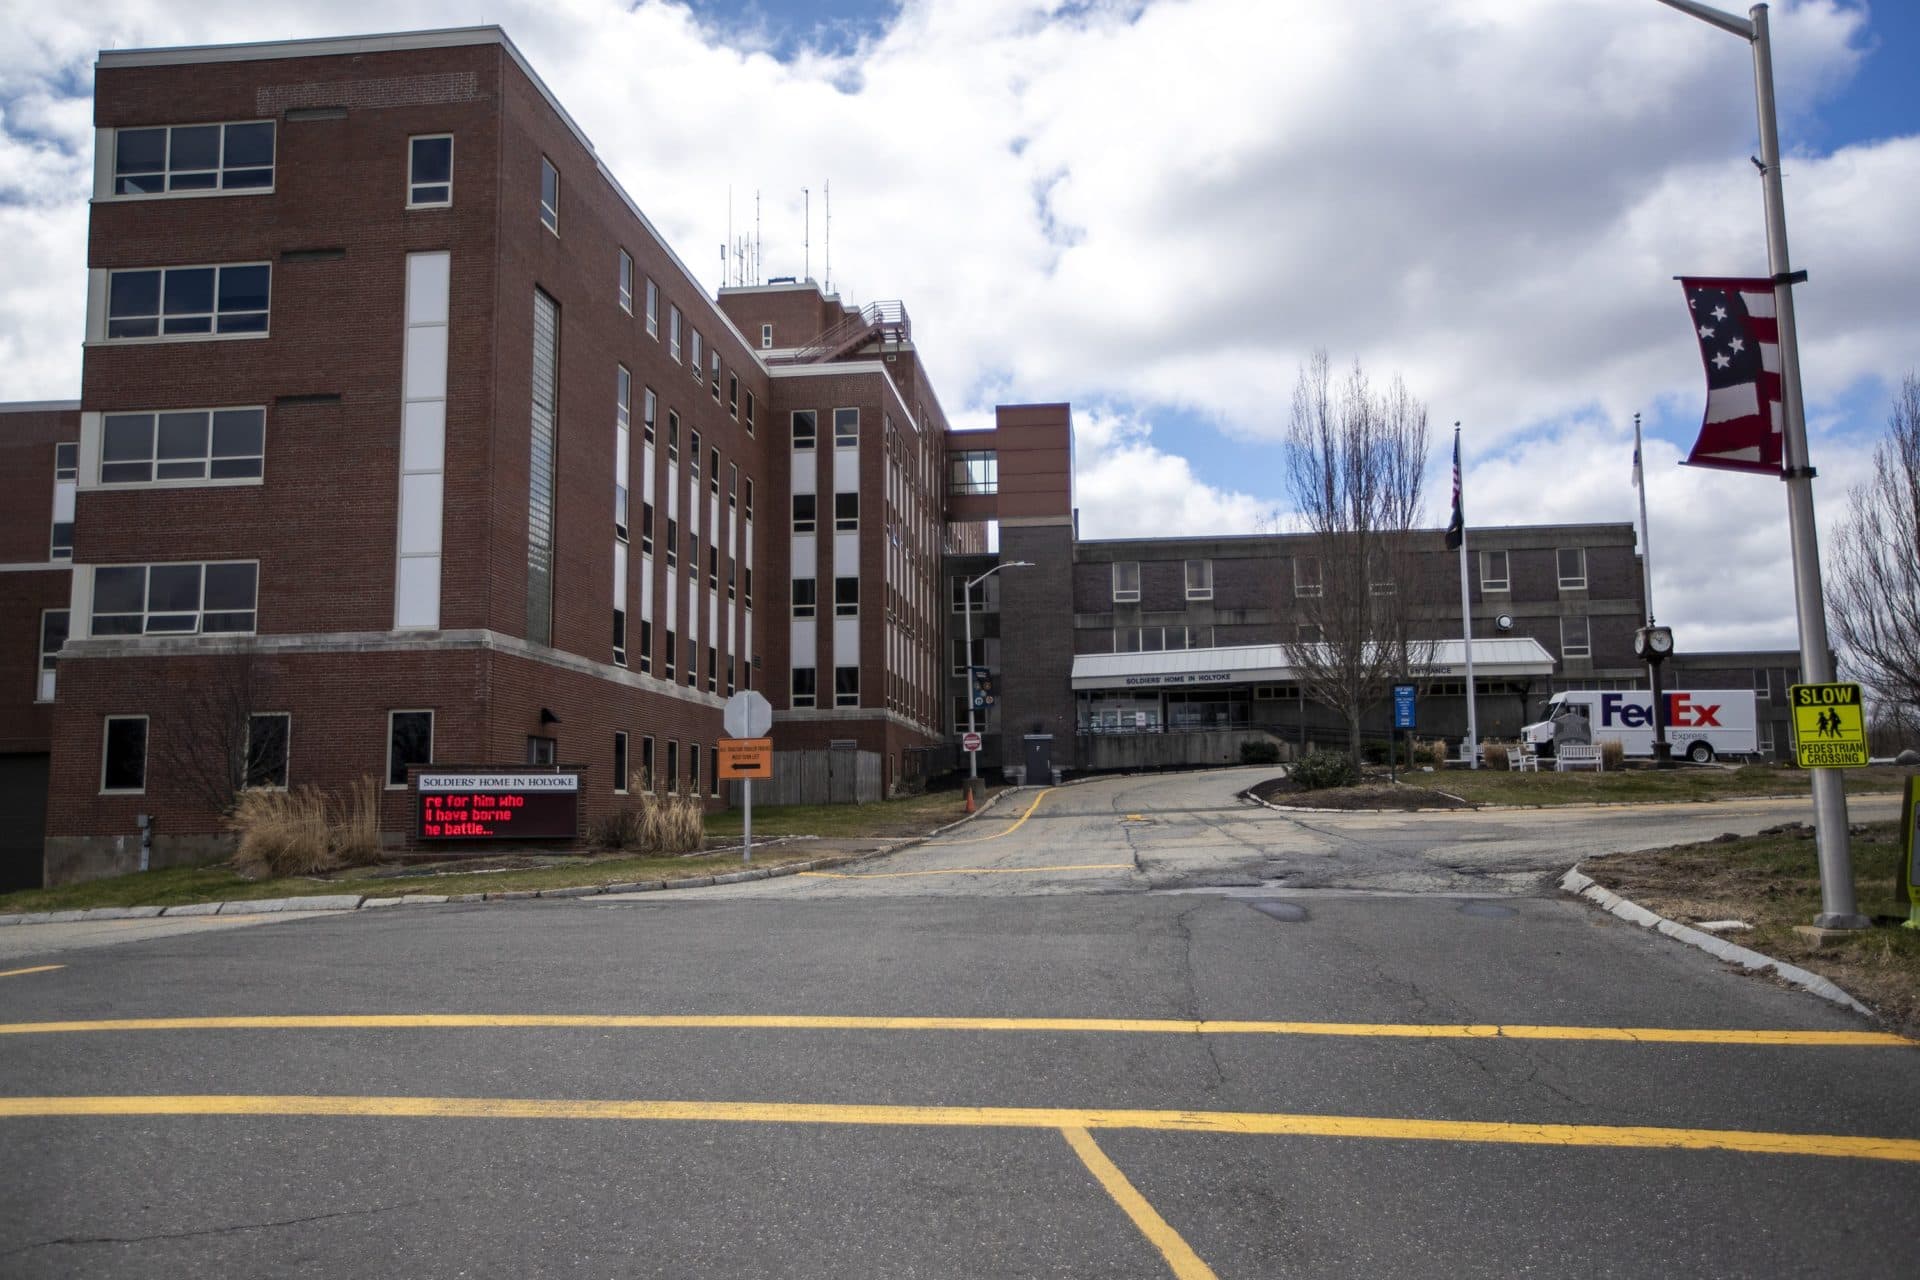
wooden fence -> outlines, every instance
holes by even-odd
[[[773,752],[773,779],[756,781],[754,793],[755,806],[876,802],[883,798],[882,763],[880,753],[854,750],[818,749]],[[740,782],[727,782],[728,807],[740,806]]]

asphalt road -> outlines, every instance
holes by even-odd
[[[1233,802],[1233,773],[1104,782],[1016,796],[943,841],[825,875],[637,897],[352,913],[56,952],[0,981],[0,1275],[708,1276],[741,1277],[1655,1275],[1909,1275],[1920,1200],[1920,1052],[1813,998],[1728,971],[1697,953],[1531,887],[1587,848],[1656,845],[1800,816],[1783,805],[1487,816],[1280,816]]]

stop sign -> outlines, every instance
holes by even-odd
[[[962,736],[962,746],[964,751],[970,753],[977,753],[981,748],[981,735],[976,732],[968,732]]]

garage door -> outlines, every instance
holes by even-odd
[[[49,773],[49,756],[45,754],[0,755],[0,892],[23,888],[37,888],[42,886],[44,825]]]

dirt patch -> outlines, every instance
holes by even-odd
[[[1721,933],[1728,940],[1827,977],[1874,1009],[1892,1029],[1920,1037],[1920,932],[1895,927],[1907,914],[1905,898],[1894,893],[1898,843],[1896,823],[1875,823],[1859,827],[1851,840],[1859,910],[1878,921],[1876,928],[1831,944],[1812,946],[1792,929],[1811,922],[1820,909],[1817,857],[1810,829],[1794,822],[1750,838],[1721,837],[1708,842],[1614,855],[1585,863],[1582,869],[1605,887],[1661,915],[1689,925],[1722,920],[1742,920],[1754,928]]]
[[[1369,781],[1350,787],[1308,790],[1283,777],[1257,784],[1248,790],[1258,798],[1272,804],[1313,808],[1352,810],[1376,810],[1457,809],[1473,807],[1459,797],[1429,788],[1379,781]]]

